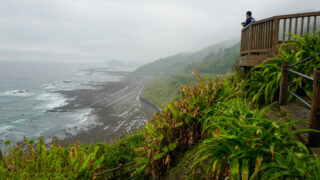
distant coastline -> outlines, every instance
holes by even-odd
[[[140,128],[143,127],[146,122],[153,117],[153,114],[158,112],[161,109],[143,97],[143,92],[145,84],[153,78],[149,76],[131,72],[117,72],[105,71],[102,69],[91,69],[88,71],[103,71],[107,74],[111,74],[123,77],[121,81],[116,82],[104,83],[98,85],[93,89],[80,89],[69,91],[60,91],[58,92],[68,97],[72,97],[74,100],[70,101],[67,105],[53,109],[53,111],[70,111],[81,108],[93,108],[92,115],[96,116],[97,125],[96,125],[88,130],[83,130],[76,134],[67,134],[67,137],[60,141],[68,144],[72,142],[77,142],[80,137],[81,142],[88,143],[105,142],[112,143],[116,139],[120,139]]]

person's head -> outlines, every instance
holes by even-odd
[[[246,14],[247,19],[248,18],[252,16],[252,12],[251,11],[247,11]]]

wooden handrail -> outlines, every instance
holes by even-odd
[[[275,56],[278,51],[278,45],[284,42],[294,38],[288,33],[302,35],[308,33],[312,33],[316,31],[319,26],[320,29],[320,11],[316,12],[300,13],[294,14],[274,16],[254,22],[243,28],[241,34],[240,60],[239,65],[242,66],[254,66],[260,64],[264,60],[266,60],[262,58],[268,57],[270,58]]]
[[[310,127],[313,129],[320,130],[320,71],[316,71],[314,72],[314,76],[313,78],[299,72],[294,71],[290,69],[289,68],[302,63],[310,60],[316,57],[316,56],[320,56],[320,52],[310,57],[304,59],[295,64],[289,65],[288,62],[283,62],[282,65],[282,70],[281,77],[280,86],[279,105],[285,105],[287,101],[287,91],[299,100],[305,105],[309,108],[311,109],[310,122]],[[308,103],[288,88],[288,72],[290,72],[299,76],[307,79],[313,81],[313,88],[312,103],[310,104]],[[311,147],[320,147],[320,133],[309,133],[308,145]]]

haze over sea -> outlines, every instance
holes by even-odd
[[[90,129],[99,123],[91,113],[92,109],[88,108],[80,109],[68,112],[49,112],[53,109],[67,104],[70,99],[55,91],[63,90],[86,89],[95,88],[94,84],[109,82],[113,82],[121,80],[121,76],[117,75],[108,75],[97,72],[89,72],[84,70],[90,68],[110,68],[110,70],[130,71],[134,68],[117,68],[99,64],[71,63],[18,62],[0,61],[0,145],[2,149],[4,140],[9,140],[13,143],[21,141],[25,135],[28,138],[37,138],[41,135],[45,136],[48,143],[53,136],[63,139],[66,133],[77,133],[69,131],[78,131]]]

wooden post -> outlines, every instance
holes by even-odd
[[[314,73],[313,90],[312,103],[310,119],[311,127],[313,129],[320,130],[320,70]],[[309,133],[309,143],[308,141],[309,147],[320,147],[320,133]]]
[[[277,48],[279,37],[279,18],[275,17],[273,22],[274,24],[273,35],[272,39],[273,37],[272,50],[272,54],[274,57],[277,53]]]
[[[122,166],[124,165],[120,164],[119,169],[120,167],[119,171],[120,169],[119,179],[122,180],[122,175],[123,171],[122,167],[123,168]]]
[[[279,103],[280,107],[281,105],[285,105],[287,100],[287,90],[284,88],[287,87],[288,83],[288,71],[285,70],[289,67],[289,66],[288,62],[283,62],[282,65],[282,71],[280,84],[280,88]]]

